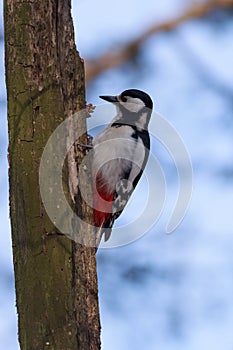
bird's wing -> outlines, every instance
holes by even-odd
[[[131,167],[130,171],[125,178],[118,182],[115,194],[114,195],[114,199],[112,209],[113,214],[112,216],[113,220],[112,224],[120,215],[124,209],[141,176],[145,167],[148,157],[149,150],[145,146],[143,140],[139,138],[139,140],[135,149],[134,155],[131,163]]]

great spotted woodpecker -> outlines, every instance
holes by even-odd
[[[97,228],[97,236],[100,242],[103,232],[105,235],[105,242],[109,239],[114,221],[119,217],[128,201],[142,174],[148,158],[150,147],[150,140],[148,130],[148,125],[152,113],[153,103],[149,95],[142,91],[135,89],[130,89],[123,92],[118,96],[100,96],[101,99],[115,104],[117,113],[115,117],[107,127],[93,139],[92,178],[93,176],[93,193],[94,223]]]

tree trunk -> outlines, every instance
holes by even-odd
[[[73,242],[65,236],[60,235],[47,215],[40,196],[38,170],[43,149],[50,135],[65,118],[85,107],[85,92],[83,63],[75,47],[72,21],[70,13],[70,0],[5,0],[4,6],[5,26],[6,75],[8,103],[10,186],[10,204],[17,307],[19,323],[19,341],[22,350],[52,349],[57,350],[91,349],[95,350],[100,349],[100,330],[96,271],[95,248],[85,246]],[[76,195],[76,209],[82,214],[82,218],[87,221],[92,219],[91,211],[79,195]],[[83,155],[73,149],[71,156],[77,158],[80,164]],[[80,113],[80,126],[85,131],[85,115]],[[82,143],[86,142],[85,135]]]

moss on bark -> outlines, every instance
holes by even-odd
[[[69,0],[24,1],[14,0],[5,0],[4,5],[7,94],[8,100],[9,146],[10,207],[17,307],[19,323],[19,342],[22,350],[52,349],[56,350],[91,349],[100,349],[99,334],[100,330],[95,259],[95,249],[77,245],[64,236],[47,234],[57,230],[47,216],[40,197],[38,172],[41,155],[44,147],[50,135],[65,118],[81,109],[85,106],[84,66],[74,44],[74,35]],[[80,126],[85,129],[85,118],[80,118]],[[77,154],[77,159],[81,160],[83,154]],[[80,198],[80,205],[86,206]],[[84,329],[85,337],[80,329]],[[76,266],[77,262],[84,265]],[[79,275],[75,273],[79,269]]]

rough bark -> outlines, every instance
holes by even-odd
[[[96,270],[95,249],[74,243],[65,236],[51,233],[58,232],[47,215],[40,197],[38,174],[40,160],[43,149],[51,133],[65,118],[83,108],[85,103],[84,68],[75,46],[73,28],[70,12],[70,0],[4,0],[6,67],[6,78],[8,102],[9,139],[10,207],[16,291],[16,297],[19,325],[19,341],[22,350],[49,349],[59,350],[88,349],[100,349],[100,330]],[[92,213],[79,196],[76,196],[76,207],[80,212],[84,220],[92,221]],[[70,153],[80,161],[84,155],[74,150]],[[85,116],[80,114],[80,127],[85,130]],[[86,142],[85,135],[82,144]]]

